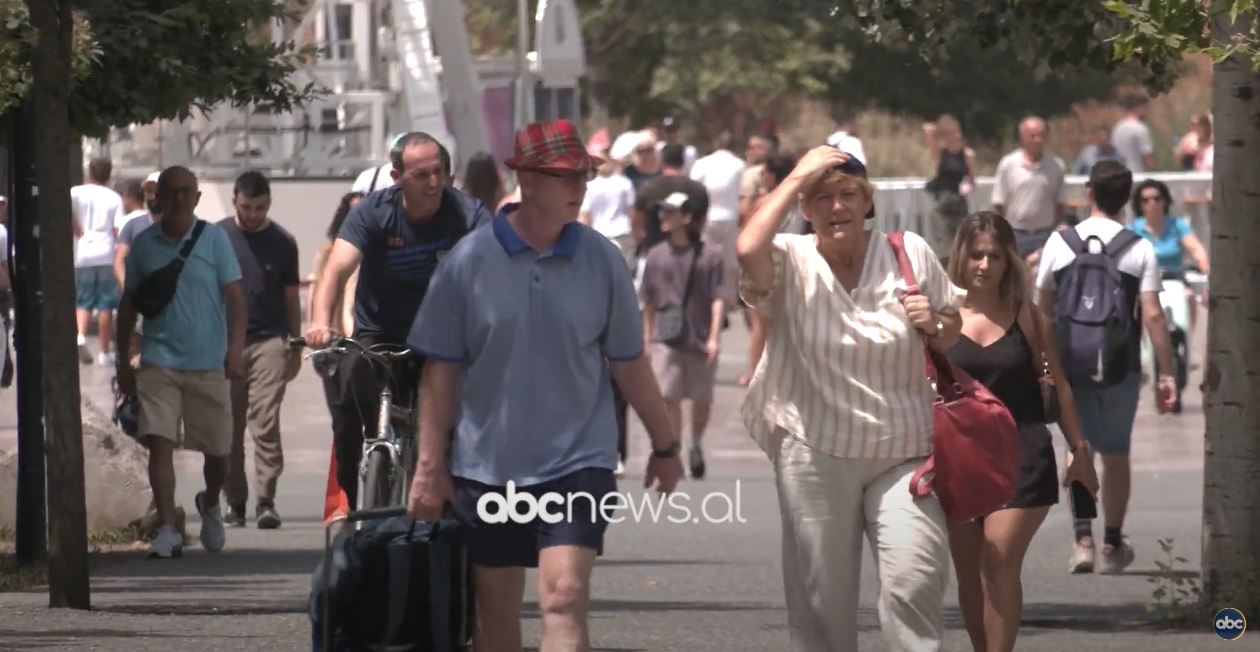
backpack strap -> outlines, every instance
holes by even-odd
[[[1141,240],[1141,236],[1129,229],[1125,228],[1120,231],[1112,240],[1104,245],[1104,250],[1107,255],[1114,260],[1118,260],[1120,256],[1132,246]]]
[[[1060,236],[1068,247],[1077,255],[1086,253],[1087,249],[1085,241],[1081,238],[1079,233],[1074,226],[1058,232]]]

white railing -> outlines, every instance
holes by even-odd
[[[883,230],[907,230],[922,234],[932,242],[934,199],[925,191],[926,178],[883,178],[871,180],[876,188],[875,200],[877,226]],[[1189,173],[1174,172],[1146,174],[1135,176],[1135,182],[1148,178],[1158,179],[1168,185],[1174,200],[1173,214],[1189,218],[1198,236],[1205,241],[1209,238],[1209,207],[1206,200],[1210,193],[1212,177],[1210,173]],[[1088,207],[1085,202],[1085,186],[1087,176],[1067,176],[1066,199],[1080,218],[1087,217]],[[970,211],[986,210],[992,207],[990,199],[994,182],[994,177],[981,177],[968,201]],[[1126,220],[1131,218],[1126,208]]]

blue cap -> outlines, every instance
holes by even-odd
[[[858,177],[864,179],[868,178],[866,167],[860,159],[853,154],[841,151],[847,158],[846,162],[834,168],[836,170],[850,176]]]

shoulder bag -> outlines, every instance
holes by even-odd
[[[182,246],[177,256],[166,265],[143,278],[133,296],[133,304],[141,315],[148,320],[157,318],[165,309],[176,293],[178,280],[186,261],[201,236],[206,224],[203,220],[197,220],[193,228],[191,237]]]
[[[953,365],[945,355],[925,344],[927,375],[934,383],[937,395],[933,407],[932,455],[913,474],[909,490],[916,499],[936,493],[949,522],[959,522],[974,519],[1000,509],[1013,498],[1019,464],[1018,429],[1006,406],[981,384]],[[888,234],[909,294],[920,294],[912,268],[905,251],[903,233]]]

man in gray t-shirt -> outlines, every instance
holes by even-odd
[[[1134,173],[1148,172],[1154,168],[1153,153],[1154,149],[1150,129],[1145,123],[1149,102],[1145,97],[1136,95],[1124,98],[1125,117],[1116,124],[1112,133],[1112,144],[1119,154],[1120,160]]]

